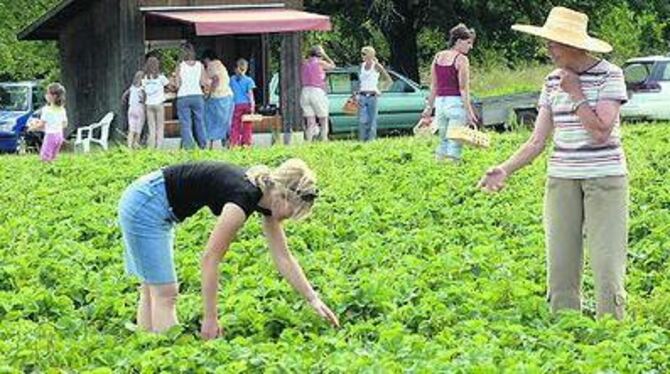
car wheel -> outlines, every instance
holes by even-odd
[[[26,140],[24,135],[20,134],[17,139],[17,149],[16,153],[20,155],[24,155],[28,153],[28,148]]]
[[[532,129],[534,125],[538,112],[534,109],[524,109],[515,111],[517,123],[524,127]]]

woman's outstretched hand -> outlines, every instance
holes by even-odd
[[[322,317],[328,321],[329,323],[335,327],[339,327],[339,321],[335,314],[321,301],[318,296],[310,301],[310,304],[315,311]]]
[[[210,340],[215,339],[219,337],[223,334],[223,329],[219,325],[217,319],[207,318],[203,320],[201,328],[201,336],[203,340]]]
[[[506,171],[502,167],[496,166],[497,167],[490,168],[482,178],[478,184],[478,187],[485,190],[489,192],[497,192],[504,188],[505,182],[508,175]]]

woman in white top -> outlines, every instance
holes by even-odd
[[[195,142],[203,150],[206,145],[206,137],[204,125],[204,111],[205,105],[203,87],[207,88],[209,84],[205,69],[201,62],[197,61],[195,55],[195,51],[192,45],[187,43],[182,48],[182,61],[179,65],[176,72],[176,84],[178,88],[177,97],[177,109],[181,127],[182,146],[187,149],[191,149],[195,147]],[[195,132],[195,141],[193,135]]]
[[[379,62],[376,57],[376,52],[374,48],[370,46],[362,47],[361,54],[363,61],[359,76],[360,82],[360,86],[358,94],[358,101],[359,109],[358,113],[359,123],[359,140],[364,141],[374,140],[377,135],[377,129],[378,107],[377,103],[378,97],[381,93],[379,86],[380,76],[385,82],[384,89],[388,88],[392,82],[391,77],[385,69]]]
[[[145,74],[142,80],[142,87],[145,93],[146,115],[149,133],[147,144],[149,148],[159,148],[162,146],[164,135],[165,111],[164,113],[165,88],[169,83],[167,77],[160,72],[160,62],[157,58],[152,56],[147,59],[145,66]]]

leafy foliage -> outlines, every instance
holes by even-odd
[[[16,34],[56,4],[59,0],[0,0],[0,7],[0,55],[0,80],[14,80],[31,79],[47,77],[54,79],[59,75],[58,56],[55,43],[47,42],[17,42]]]
[[[85,156],[64,155],[55,165],[44,165],[35,157],[0,157],[0,311],[0,370],[8,372],[289,372],[647,372],[670,372],[669,267],[670,194],[666,186],[670,163],[670,137],[666,124],[627,127],[625,140],[631,174],[630,254],[628,268],[629,315],[623,324],[608,319],[595,322],[591,272],[585,278],[585,314],[549,315],[545,299],[545,262],[541,212],[545,166],[541,160],[512,178],[509,189],[498,195],[484,195],[473,187],[483,170],[510,154],[529,134],[494,135],[495,147],[489,151],[467,150],[463,166],[436,165],[432,158],[435,140],[403,138],[387,139],[368,144],[337,142],[302,147],[230,152],[129,153],[122,149]],[[135,331],[136,283],[123,274],[121,237],[116,224],[116,204],[124,188],[138,176],[167,164],[194,159],[221,159],[244,165],[263,163],[273,165],[295,156],[305,159],[318,173],[322,193],[312,217],[305,222],[287,224],[288,243],[327,303],[334,307],[344,325],[339,331],[328,328],[277,273],[267,252],[258,217],[251,218],[221,266],[220,311],[227,334],[223,339],[203,344],[196,335],[201,314],[199,257],[215,219],[203,210],[177,230],[176,259],[182,294],[177,312],[183,325],[160,337]]]

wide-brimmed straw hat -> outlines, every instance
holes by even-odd
[[[601,53],[607,53],[613,50],[612,46],[608,43],[599,39],[589,36],[587,32],[588,19],[588,15],[563,7],[553,7],[550,13],[542,27],[518,24],[513,25],[512,29],[518,31],[541,37],[556,42],[580,49]]]

